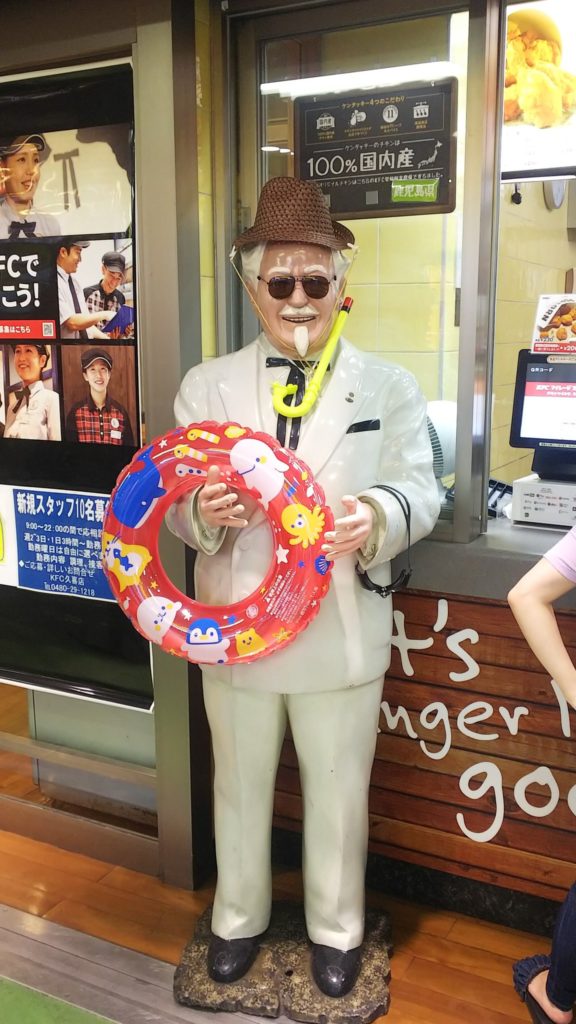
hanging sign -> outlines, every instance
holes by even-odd
[[[301,178],[316,182],[326,197],[332,215],[348,219],[426,213],[451,212],[455,207],[456,171],[455,137],[457,82],[454,77],[432,82],[409,83],[371,92],[363,91],[347,94],[302,97],[295,100],[295,153],[296,173]]]

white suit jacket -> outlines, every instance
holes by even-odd
[[[345,514],[340,498],[350,493],[376,504],[384,511],[386,528],[366,567],[380,585],[390,582],[390,560],[407,547],[406,523],[397,499],[373,485],[386,482],[405,493],[411,505],[411,539],[413,543],[430,532],[438,516],[439,506],[426,420],[426,403],[413,376],[399,366],[384,362],[379,356],[362,352],[341,338],[335,364],[311,413],[303,421],[298,453],[322,487],[336,519]],[[361,685],[383,676],[389,664],[392,626],[392,602],[362,588],[355,572],[355,557],[349,556],[335,561],[330,588],[315,619],[283,650],[252,663],[202,668],[206,680],[213,675],[235,686],[287,693],[328,690]],[[276,421],[264,360],[271,347],[263,335],[240,351],[194,367],[185,376],[174,404],[177,423],[183,426],[208,419],[221,423],[229,421],[276,436]],[[271,533],[264,514],[258,512],[244,530],[229,529],[220,550],[207,556],[191,515],[191,496],[187,496],[169,510],[167,520],[170,529],[198,551],[195,569],[196,599],[211,605],[242,600],[256,589],[268,571],[272,558]]]

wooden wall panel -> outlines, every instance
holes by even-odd
[[[528,648],[506,603],[407,591],[395,597],[395,631],[392,661],[384,686],[382,715],[370,791],[370,850],[405,862],[552,899],[561,899],[574,880],[576,855],[575,715],[555,693],[550,680]],[[284,745],[277,783],[275,825],[300,831],[302,811],[296,754],[289,738]],[[576,614],[562,612],[557,616],[565,640],[576,658]],[[479,710],[486,720],[473,720]]]

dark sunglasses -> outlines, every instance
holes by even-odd
[[[330,280],[323,276],[309,275],[298,277],[290,275],[272,277],[267,281],[258,275],[258,281],[262,281],[267,285],[269,293],[273,298],[282,300],[286,299],[293,293],[297,282],[301,283],[304,291],[309,298],[318,299],[324,298],[328,293],[330,286],[331,280],[336,280],[336,275]]]

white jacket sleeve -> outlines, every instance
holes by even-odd
[[[401,492],[409,502],[411,515],[410,540],[414,543],[428,534],[433,528],[439,513],[438,490],[432,467],[432,451],[427,428],[426,402],[413,375],[399,368],[391,392],[391,401],[383,411],[382,418],[383,439],[378,484],[385,484]],[[377,536],[369,550],[363,550],[362,566],[366,569],[394,558],[409,546],[405,517],[400,504],[394,495],[377,487],[371,487],[357,494],[358,499],[366,501],[374,507],[378,522]]]
[[[165,519],[169,530],[194,549],[210,555],[216,553],[220,548],[227,532],[225,528],[213,529],[203,522],[197,508],[197,498],[200,488],[197,488],[172,504],[167,511]],[[195,367],[186,374],[174,402],[175,421],[178,426],[186,426],[190,423],[201,422],[209,418],[207,412],[206,382],[200,368]]]

